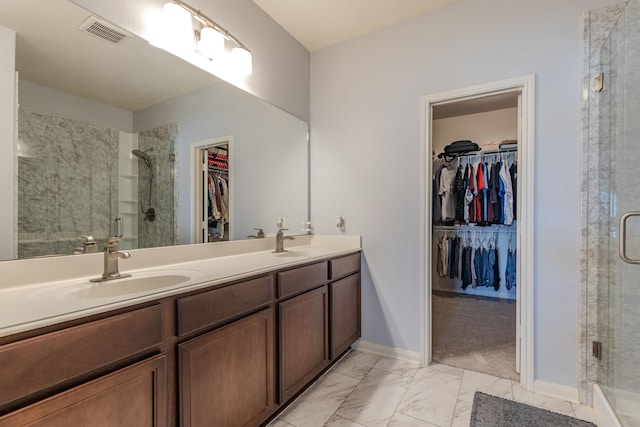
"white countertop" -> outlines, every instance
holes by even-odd
[[[95,283],[88,281],[102,274],[103,253],[55,258],[0,262],[0,275],[3,279],[0,288],[0,337],[166,297],[301,264],[351,253],[361,248],[360,236],[297,236],[295,241],[284,241],[288,252],[277,254],[272,252],[273,238],[235,242],[230,242],[148,249],[132,250],[130,260],[120,260],[120,272],[131,274],[131,278]],[[133,291],[126,286],[145,283],[148,277],[172,279],[180,279],[179,283],[153,288],[143,286]],[[105,294],[92,295],[97,287],[116,285]]]

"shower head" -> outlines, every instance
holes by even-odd
[[[145,165],[149,168],[151,168],[150,158],[149,158],[148,154],[140,150],[134,149],[131,153],[139,159],[144,161]]]

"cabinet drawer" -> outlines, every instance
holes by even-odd
[[[178,299],[177,303],[178,317],[178,336],[182,336],[229,320],[271,303],[273,299],[273,285],[271,276],[265,276],[256,279],[232,285],[187,297]]]
[[[330,280],[340,277],[348,275],[360,271],[360,253],[350,255],[331,260],[329,262]]]
[[[318,263],[278,273],[278,297],[281,298],[296,294],[306,290],[311,289],[326,282],[327,278],[327,262]]]
[[[2,381],[8,387],[0,387],[0,408],[18,401],[37,393],[45,392],[57,385],[68,383],[81,376],[104,367],[110,364],[150,350],[161,345],[163,336],[163,323],[161,305],[149,307],[125,313],[13,343],[0,347],[0,370]]]

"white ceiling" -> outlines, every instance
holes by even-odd
[[[290,34],[311,52],[403,21],[426,13],[451,3],[457,0],[253,0],[256,4],[264,10]]]
[[[311,52],[402,22],[427,13],[456,1],[457,0],[252,0]],[[442,104],[434,108],[434,119],[438,119],[507,108],[517,107],[518,93],[508,93]]]

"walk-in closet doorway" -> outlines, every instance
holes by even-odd
[[[423,97],[422,185],[424,185],[423,198],[422,231],[423,287],[422,309],[423,321],[423,344],[422,349],[423,363],[428,364],[433,361],[434,323],[443,319],[435,319],[434,306],[434,283],[442,271],[436,271],[434,260],[438,246],[434,238],[439,233],[462,233],[466,237],[471,236],[478,241],[482,240],[481,233],[485,233],[488,240],[501,238],[503,246],[511,243],[517,253],[516,268],[517,284],[513,301],[516,311],[513,321],[513,333],[517,350],[515,370],[520,372],[520,382],[525,389],[534,390],[534,358],[533,327],[534,323],[533,272],[533,221],[534,101],[534,76],[530,75],[431,95]],[[517,201],[517,220],[511,228],[503,226],[487,231],[489,227],[464,226],[440,227],[433,227],[433,187],[434,165],[432,161],[434,152],[434,112],[462,106],[466,106],[483,101],[487,102],[505,97],[514,99],[517,106]],[[505,155],[500,154],[498,159],[509,160]],[[441,285],[437,283],[436,294]],[[455,322],[455,318],[444,321]]]
[[[191,197],[191,204],[193,208],[192,229],[192,241],[196,243],[203,243],[221,241],[228,241],[233,234],[233,193],[232,189],[233,183],[232,151],[233,143],[233,136],[228,136],[192,143],[191,148],[191,168],[192,174]]]

